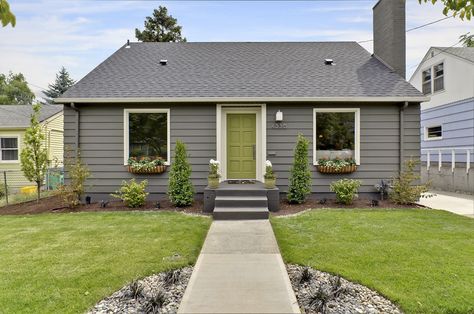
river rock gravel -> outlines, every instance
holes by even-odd
[[[155,309],[155,313],[166,314],[177,313],[178,308],[192,273],[194,267],[186,267],[180,269],[168,272],[156,274],[136,281],[139,289],[133,289],[131,284],[128,285],[97,303],[88,313],[93,314],[130,313],[130,314],[147,313],[153,313],[148,306],[151,298],[161,292],[163,303],[161,307]],[[139,290],[136,297],[133,297],[133,292],[137,292]]]
[[[391,314],[399,314],[403,313],[397,306],[376,292],[366,287],[359,284],[353,283],[342,278],[304,266],[287,264],[287,270],[300,307],[303,313],[310,314],[314,313],[339,314],[365,313],[370,314],[382,313]],[[307,269],[303,279],[302,274],[305,268]]]

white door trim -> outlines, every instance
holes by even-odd
[[[251,179],[255,179],[263,181],[266,157],[266,104],[217,104],[216,109],[216,147],[217,159],[221,164],[220,171],[221,169],[221,180],[227,180],[227,169],[226,134],[227,136],[226,127],[226,117],[228,113],[256,113],[256,119],[256,178],[248,178]]]

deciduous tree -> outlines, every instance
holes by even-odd
[[[21,151],[21,168],[27,180],[37,183],[37,202],[40,198],[40,192],[47,170],[47,151],[43,144],[45,139],[45,136],[40,125],[39,118],[41,106],[40,104],[33,105],[33,113],[30,121],[30,126],[26,129],[24,137],[23,148]]]
[[[21,73],[15,74],[11,72],[7,76],[3,74],[0,74],[0,104],[12,105],[13,104],[27,105],[31,105],[35,97],[34,93],[29,88],[24,76]]]
[[[10,7],[7,1],[5,0],[0,0],[0,22],[4,28],[7,24],[11,24],[13,28],[16,24],[16,19],[15,15],[11,12]]]
[[[463,20],[465,17],[469,21],[474,14],[474,0],[440,0],[444,4],[443,15],[447,15],[451,13],[455,16],[459,16]],[[418,0],[419,3],[426,2],[430,1],[434,5],[438,0]]]

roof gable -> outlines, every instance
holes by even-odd
[[[0,128],[27,128],[30,124],[31,115],[33,114],[33,106],[29,105],[0,105]],[[62,105],[43,105],[41,108],[39,121],[42,122],[60,112],[64,109]]]
[[[262,42],[260,43],[131,43],[129,48],[122,47],[72,87],[56,101],[63,102],[73,99],[157,99],[161,98],[170,99],[209,98],[286,98],[403,97],[422,97],[421,93],[355,42]],[[324,59],[334,59],[334,65],[326,65]],[[166,65],[159,64],[162,59],[168,60]]]

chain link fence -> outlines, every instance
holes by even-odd
[[[21,170],[0,170],[0,199],[4,199],[6,204],[10,203],[9,202],[9,196],[21,193],[27,194],[36,192],[36,183],[28,181]],[[47,190],[49,191],[56,190],[60,185],[64,184],[64,168],[48,168],[42,187],[43,190]]]

